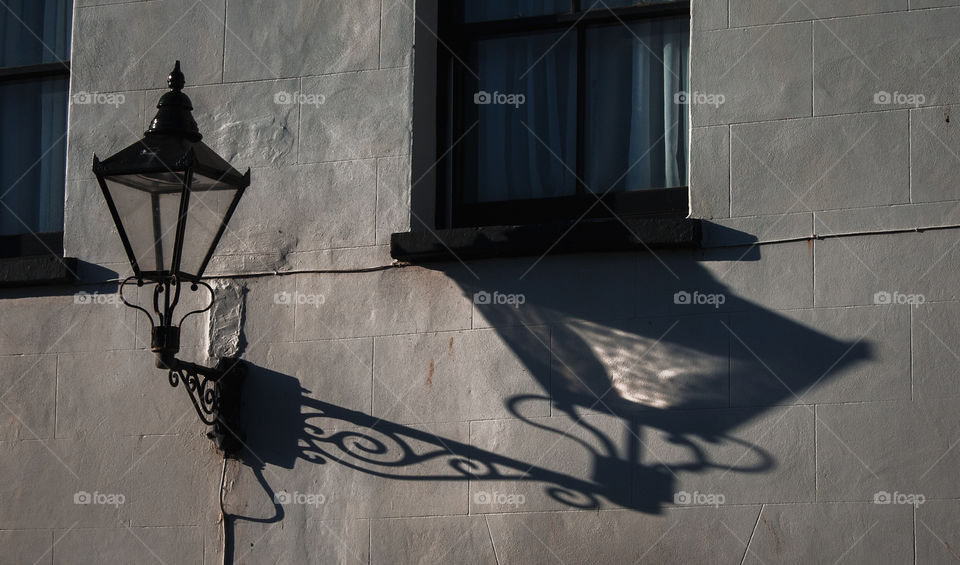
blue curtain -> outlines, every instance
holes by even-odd
[[[66,125],[69,81],[65,78],[7,81],[0,83],[0,206],[0,235],[34,232],[62,231],[65,172]],[[72,9],[72,0],[5,0],[6,8],[0,6],[0,67],[15,67],[68,60]]]

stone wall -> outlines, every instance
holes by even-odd
[[[217,498],[221,461],[182,390],[172,389],[145,347],[149,326],[110,294],[129,269],[90,169],[92,154],[107,156],[141,136],[175,58],[181,60],[204,140],[237,167],[251,167],[253,181],[209,270],[243,310],[238,349],[250,368],[245,414],[248,452],[227,466],[226,500],[236,563],[912,563],[951,563],[960,544],[960,419],[958,299],[960,134],[949,114],[960,93],[955,86],[960,0],[694,0],[690,82],[697,92],[723,95],[723,105],[692,105],[691,208],[705,222],[705,248],[696,251],[596,254],[408,266],[372,272],[335,272],[390,265],[389,234],[420,226],[410,217],[413,86],[432,70],[414,67],[415,10],[410,0],[144,0],[75,0],[72,93],[116,94],[117,104],[70,105],[65,248],[81,262],[78,286],[3,290],[0,299],[0,550],[13,563],[219,563],[222,552]],[[184,358],[206,362],[210,320],[201,318],[184,327]],[[514,297],[513,304],[475,304],[480,292]],[[83,491],[93,504],[74,503]]]

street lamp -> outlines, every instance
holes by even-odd
[[[151,350],[156,353],[156,367],[167,370],[171,385],[175,387],[182,381],[200,418],[214,429],[209,435],[225,453],[236,451],[240,446],[237,423],[243,367],[238,359],[221,359],[217,367],[209,368],[175,359],[180,345],[180,327],[186,317],[210,310],[214,300],[213,290],[201,278],[244,191],[250,185],[250,172],[240,173],[204,143],[192,114],[193,106],[188,96],[182,92],[185,80],[178,60],[168,78],[169,91],[160,98],[156,115],[142,139],[102,161],[94,156],[93,169],[134,274],[122,282],[118,291],[124,303],[145,313],[151,321]],[[182,283],[188,283],[192,293],[203,287],[211,294],[206,308],[189,312],[175,323],[174,312],[180,300]],[[153,309],[156,319],[144,308],[126,301],[123,288],[134,281],[139,286],[154,284]]]

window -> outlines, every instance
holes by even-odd
[[[438,154],[441,158],[437,213],[443,227],[520,224],[616,215],[687,214],[688,113],[683,94],[687,89],[689,44],[689,1],[642,2],[617,0],[452,0],[439,3],[440,47],[438,58]]]
[[[63,232],[63,222],[69,70],[69,56],[72,15],[72,0],[6,0],[0,3],[0,237],[0,241],[3,254],[17,254],[19,235]]]

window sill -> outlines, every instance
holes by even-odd
[[[62,233],[0,237],[0,287],[36,286],[68,283],[74,281],[77,265],[76,259],[62,257],[55,252],[62,249]],[[56,250],[52,254],[50,250]]]
[[[699,247],[701,240],[701,220],[676,217],[627,217],[621,219],[586,220],[575,223],[570,221],[546,224],[517,226],[495,226],[395,233],[391,237],[391,255],[394,259],[416,263],[464,259],[475,259],[594,252],[634,251],[638,250]]]

